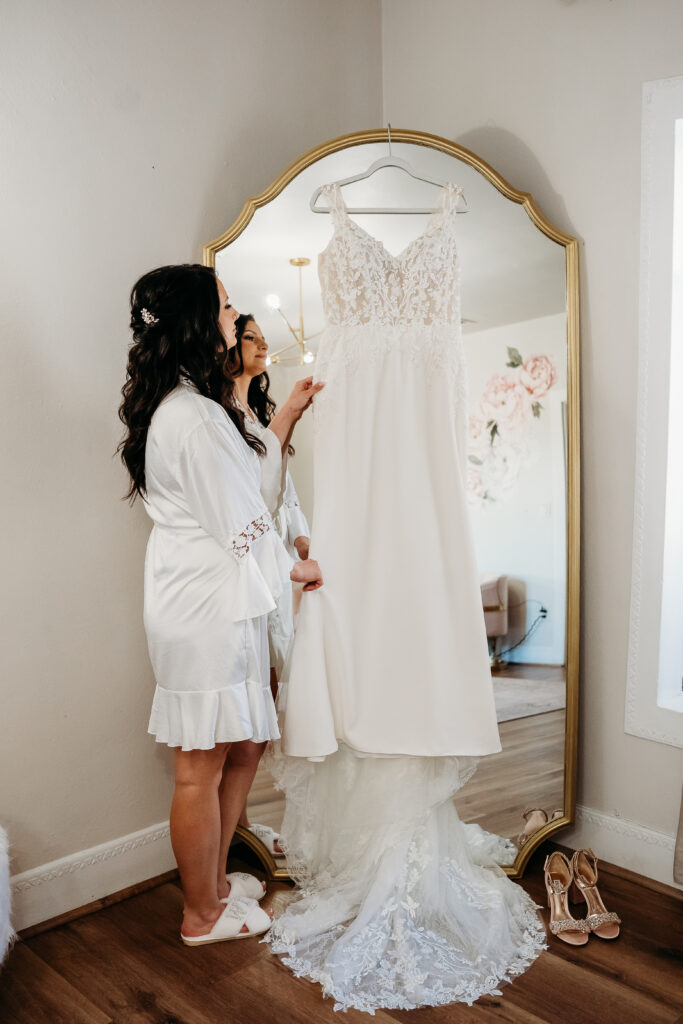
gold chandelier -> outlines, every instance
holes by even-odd
[[[299,327],[294,327],[282,309],[279,296],[275,294],[269,294],[266,298],[266,302],[271,309],[279,313],[295,340],[288,345],[278,349],[268,356],[267,364],[295,362],[302,364],[311,364],[315,359],[315,355],[307,346],[307,342],[318,336],[322,331],[309,336],[305,334],[304,324],[302,271],[304,267],[310,264],[310,259],[305,257],[298,257],[289,259],[289,264],[297,269],[299,277]],[[289,356],[281,355],[293,348],[298,348],[298,352]]]

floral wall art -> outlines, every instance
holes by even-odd
[[[505,500],[514,490],[522,468],[534,461],[537,453],[536,434],[542,423],[544,409],[543,400],[558,379],[557,371],[551,356],[542,354],[524,357],[516,347],[507,346],[507,371],[493,373],[486,382],[478,404],[474,406],[469,422],[468,455],[468,494],[470,503],[484,505]]]
[[[531,636],[504,657],[506,661],[560,665],[565,658],[566,540],[566,314],[559,313],[479,330],[471,326],[463,332],[469,382],[469,408],[472,418],[468,454],[480,459],[480,464],[467,460],[470,477],[470,516],[479,571],[508,577],[510,595],[509,628],[505,648],[518,643],[528,630],[542,605],[548,612]],[[474,479],[478,493],[471,486]]]

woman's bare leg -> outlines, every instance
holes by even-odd
[[[277,700],[278,682],[277,674],[275,668],[271,666],[270,671],[270,687],[274,702]],[[245,803],[237,823],[244,828],[248,829],[250,824],[247,807],[247,802],[245,798]]]
[[[220,744],[209,750],[175,751],[175,786],[170,817],[171,842],[179,870],[184,898],[183,934],[189,937],[207,934],[224,909],[217,896],[214,881],[216,876],[221,838],[221,819],[219,789],[229,744]]]
[[[219,791],[221,832],[217,870],[217,894],[219,899],[229,895],[229,886],[225,879],[225,868],[230,844],[241,815],[245,813],[246,800],[266,744],[248,740],[232,744],[225,760]]]
[[[277,707],[277,698],[279,683],[277,673],[275,668],[271,666],[270,671],[270,687],[273,700]]]

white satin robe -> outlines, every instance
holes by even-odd
[[[259,742],[279,736],[277,718],[269,684],[268,616],[287,587],[292,563],[267,507],[281,489],[282,459],[279,443],[273,434],[264,439],[268,453],[262,458],[250,448],[219,404],[200,395],[190,384],[181,384],[163,400],[152,417],[146,444],[146,508],[154,523],[146,553],[144,619],[150,656],[157,683],[148,730],[161,742],[184,749],[211,749],[216,743],[250,739]]]

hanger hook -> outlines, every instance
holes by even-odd
[[[388,140],[389,154],[390,158],[392,155],[391,132],[391,125],[388,121],[387,128]]]

